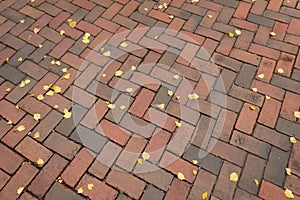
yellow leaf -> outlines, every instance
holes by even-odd
[[[60,107],[58,105],[54,105],[55,110],[56,109]]]
[[[254,92],[257,92],[259,90],[256,88],[252,88],[253,93]]]
[[[55,60],[52,60],[50,63],[53,65],[55,65]]]
[[[241,30],[237,29],[235,31],[236,35],[239,35],[237,36],[241,35]]]
[[[11,90],[11,88],[8,88],[4,91],[6,92],[10,92]]]
[[[16,109],[19,109],[19,105],[16,105]]]
[[[37,160],[37,164],[40,166],[44,164],[44,160],[40,158]]]
[[[163,103],[156,106],[158,107],[158,108],[162,110],[165,108],[165,104]]]
[[[277,34],[275,32],[271,32],[270,34],[271,36],[275,36]]]
[[[123,42],[119,45],[124,48],[128,47],[128,44],[125,42]]]
[[[20,132],[23,131],[25,130],[25,126],[21,125],[16,129]]]
[[[34,29],[34,33],[36,34],[41,30],[39,28],[35,27]]]
[[[55,93],[59,93],[63,90],[60,89],[62,88],[58,86],[53,86],[53,89]]]
[[[67,68],[63,68],[61,71],[65,73],[67,72]]]
[[[179,75],[175,75],[172,77],[176,80],[180,79],[179,78]]]
[[[21,88],[25,87],[25,85],[26,85],[24,81],[21,81],[20,85],[18,86]]]
[[[148,8],[144,8],[144,11],[148,11],[149,9]]]
[[[54,94],[55,93],[51,90],[50,90],[45,94],[48,96],[53,96]]]
[[[136,66],[131,66],[131,70],[134,71],[136,70]]]
[[[230,38],[234,37],[234,34],[231,32],[229,32],[228,35]]]
[[[24,82],[26,85],[30,83],[32,81],[30,79],[26,79]]]
[[[148,160],[150,158],[150,154],[146,152],[143,152],[142,155],[143,160]]]
[[[52,84],[48,85],[44,85],[43,88],[45,91],[49,90],[51,88]]]
[[[290,142],[294,144],[297,142],[296,138],[294,137],[290,137]]]
[[[41,115],[39,114],[34,114],[34,118],[37,122],[41,117]]]
[[[82,194],[83,192],[83,188],[81,186],[77,191],[78,194]]]
[[[265,78],[264,77],[264,74],[259,74],[257,77],[261,79]]]
[[[198,171],[197,170],[193,170],[193,175],[197,175]]]
[[[122,110],[126,109],[126,106],[120,106],[121,111]]]
[[[256,110],[256,107],[252,105],[250,107],[251,110]]]
[[[41,44],[39,44],[38,47],[41,48],[44,46]]]
[[[178,172],[177,176],[179,180],[184,180],[185,178],[184,174],[180,172]]]
[[[298,111],[294,111],[294,115],[296,118],[300,118],[300,112]]]
[[[115,72],[115,76],[120,76],[124,73],[120,70],[119,70]]]
[[[77,24],[77,22],[73,21],[72,20],[69,24],[70,27],[75,28]]]
[[[110,51],[107,51],[103,53],[103,56],[108,57],[112,54],[111,53]]]
[[[102,52],[106,51],[105,50],[105,48],[103,47],[99,50]]]
[[[198,164],[198,161],[196,160],[192,160],[193,165],[194,164]]]
[[[115,109],[116,107],[116,105],[114,104],[108,104],[107,107],[111,109]]]
[[[269,100],[270,98],[271,97],[267,95],[265,96],[266,100]]]
[[[212,18],[214,16],[210,15],[207,15],[208,18]]]
[[[278,73],[283,74],[284,72],[284,70],[282,68],[278,68],[277,72],[278,70]]]
[[[286,189],[284,193],[287,198],[289,199],[293,199],[294,197],[294,196],[291,190],[287,189]]]
[[[235,182],[239,181],[238,180],[238,176],[236,172],[234,172],[230,174],[230,181]]]
[[[85,44],[87,44],[91,41],[89,39],[84,37],[82,40],[82,42]]]
[[[23,192],[24,188],[25,187],[19,187],[17,190],[17,194],[19,195]]]
[[[7,123],[8,125],[12,125],[13,123],[10,119]]]
[[[169,15],[169,18],[172,19],[174,18],[174,15]]]
[[[60,35],[64,35],[65,31],[63,30],[61,30],[60,33]]]
[[[102,76],[104,79],[107,75],[108,74],[102,74]]]
[[[64,77],[63,78],[67,80],[70,79],[71,76],[69,72],[68,74],[64,75]]]
[[[44,98],[45,97],[41,94],[37,96],[38,101],[39,100],[43,100]]]
[[[36,132],[33,137],[35,139],[39,138],[40,136],[40,132]]]
[[[36,95],[32,94],[29,94],[30,97],[34,97]]]
[[[73,21],[73,19],[69,18],[68,20],[67,18],[67,22],[69,22],[69,23]]]
[[[91,182],[90,185],[89,183],[87,188],[89,189],[87,190],[92,190],[94,186]]]
[[[195,100],[195,99],[199,99],[199,96],[195,93],[191,94],[188,94],[188,99]]]
[[[63,182],[62,178],[60,177],[59,176],[56,180],[56,182],[61,183]]]
[[[175,126],[177,127],[181,127],[182,125],[180,122],[176,121],[175,122]]]
[[[133,88],[128,88],[127,87],[126,92],[131,93],[133,90]]]
[[[18,62],[22,62],[23,60],[23,58],[21,56],[19,59],[18,57]]]
[[[173,96],[173,91],[169,90],[168,89],[168,94],[169,96]]]
[[[167,8],[168,6],[168,4],[164,2],[163,5],[164,8]]]
[[[259,185],[259,183],[258,179],[255,179],[253,180],[256,185]]]
[[[206,200],[208,196],[208,192],[204,192],[202,195],[202,200]]]
[[[137,163],[138,161],[138,164],[142,165],[143,163],[143,159],[142,158],[138,158]]]
[[[7,61],[5,62],[8,62],[10,58],[7,57],[5,60]]]
[[[58,67],[59,66],[61,65],[60,61],[55,61],[55,63]]]
[[[23,19],[19,21],[22,25],[23,24],[25,23],[25,20]]]
[[[291,175],[291,169],[289,168],[284,169],[286,170],[286,174],[289,175]]]
[[[199,2],[199,0],[191,0],[191,3],[195,3]]]
[[[72,114],[71,112],[67,112],[64,114],[64,118],[68,119],[71,118]]]

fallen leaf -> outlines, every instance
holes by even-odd
[[[173,91],[169,90],[168,89],[168,94],[169,96],[173,96]]]
[[[148,11],[149,9],[148,8],[144,8],[144,11]]]
[[[196,160],[192,160],[192,163],[196,165],[197,163],[198,165],[198,161]]]
[[[261,79],[265,78],[264,77],[264,74],[259,74],[257,77]]]
[[[181,127],[182,125],[180,122],[176,121],[175,122],[175,126],[177,127]]]
[[[14,123],[10,120],[8,120],[7,124],[10,125],[12,125]]]
[[[119,70],[115,72],[115,76],[121,76],[123,73],[123,71]]]
[[[40,132],[36,132],[33,137],[35,139],[39,138],[40,136]]]
[[[73,28],[75,28],[77,24],[77,22],[75,21],[71,21],[70,23],[69,21],[69,26]]]
[[[104,79],[107,75],[108,74],[102,74],[102,76]]]
[[[212,18],[214,16],[210,15],[207,15],[208,18]]]
[[[22,24],[26,23],[25,22],[24,18],[23,20],[22,18],[19,22]]]
[[[65,73],[67,72],[67,68],[63,68],[61,71]]]
[[[164,8],[167,8],[168,6],[168,4],[164,2],[163,4],[162,4]]]
[[[237,29],[235,30],[235,34],[239,36],[240,34],[241,36],[241,30]]]
[[[250,107],[251,110],[256,110],[256,107],[252,105]]]
[[[8,88],[4,91],[6,92],[10,92],[11,90],[11,88]]]
[[[59,176],[56,180],[56,182],[61,183],[63,182],[62,178],[60,177]]]
[[[150,154],[146,152],[143,152],[142,155],[143,160],[148,160],[150,158]]]
[[[40,30],[39,28],[35,27],[33,31],[36,35]]]
[[[55,60],[52,60],[50,63],[53,65],[55,65]]]
[[[50,90],[45,94],[48,96],[53,96],[54,95],[54,91]]]
[[[265,97],[268,101],[270,98],[270,96],[266,95],[265,94]]]
[[[124,42],[123,42],[119,45],[124,48],[128,47],[128,43]]]
[[[34,114],[34,118],[37,122],[41,117],[41,115],[39,114]]]
[[[254,92],[257,92],[259,90],[256,88],[252,88],[253,93]]]
[[[133,90],[133,88],[126,88],[126,92],[131,93]]]
[[[36,95],[32,94],[29,94],[30,97],[34,97]]]
[[[131,70],[134,71],[136,70],[136,66],[131,66]]]
[[[174,18],[174,15],[169,15],[169,18],[172,19]]]
[[[177,80],[179,79],[179,75],[174,75],[173,78]]]
[[[289,199],[293,199],[294,197],[294,196],[291,190],[287,189],[286,189],[284,193],[287,198]]]
[[[300,118],[300,112],[298,111],[294,111],[294,115],[296,118]]]
[[[58,105],[54,105],[55,110],[56,109],[60,107]]]
[[[41,94],[37,96],[38,101],[39,100],[43,100],[44,98],[45,97]]]
[[[60,61],[56,61],[55,63],[58,67],[59,66],[61,65]]]
[[[291,169],[289,168],[284,169],[286,170],[286,174],[289,175],[291,175]]]
[[[290,137],[290,142],[293,144],[295,144],[297,141],[295,137]]]
[[[89,189],[87,190],[92,190],[94,186],[95,185],[91,183],[89,184],[88,184],[87,188]]]
[[[126,109],[126,106],[120,106],[121,111],[122,110]]]
[[[158,107],[158,108],[162,110],[165,108],[165,104],[163,103],[156,106]]]
[[[281,74],[285,73],[283,72],[285,71],[281,68],[278,68],[277,72]]]
[[[25,85],[26,85],[24,81],[21,81],[20,85],[18,86],[21,88],[25,87]]]
[[[68,74],[64,75],[64,77],[63,78],[67,80],[70,79],[71,76],[69,72]]]
[[[116,108],[116,105],[114,104],[108,104],[107,107],[113,110],[114,109]]]
[[[111,52],[109,51],[107,51],[103,53],[103,56],[107,57],[111,56]]]
[[[17,131],[19,131],[20,132],[25,130],[26,129],[24,125],[20,125],[17,129]]]
[[[17,194],[19,195],[23,192],[24,188],[25,187],[19,187],[17,190]]]
[[[188,94],[188,99],[193,100],[201,98],[195,93],[191,94]]]
[[[255,179],[253,180],[256,185],[257,185],[258,187],[259,183],[258,179]]]
[[[271,32],[270,35],[270,36],[274,36],[273,37],[277,34],[275,32]]]
[[[91,41],[89,39],[84,37],[82,40],[82,42],[85,44],[87,44]]]
[[[62,91],[61,87],[57,86],[53,86],[53,88],[51,89],[53,89],[55,93],[60,93]]]
[[[238,180],[238,176],[236,172],[234,172],[230,174],[230,181],[235,182],[239,181]]]
[[[193,175],[197,175],[198,171],[197,170],[193,170]]]
[[[49,90],[51,88],[52,84],[48,85],[44,85],[43,88],[45,91]]]
[[[178,172],[177,176],[179,180],[184,180],[185,178],[184,174],[180,172]]]
[[[41,48],[44,46],[41,44],[39,44],[38,47]]]
[[[105,50],[105,48],[103,47],[99,50],[102,52],[106,51]]]
[[[138,164],[142,165],[143,163],[143,159],[142,158],[138,158],[137,163],[138,161]]]
[[[60,35],[64,35],[65,31],[63,30],[61,30],[60,33]]]
[[[83,188],[81,186],[77,191],[78,194],[82,194],[83,192]]]
[[[18,62],[22,62],[23,60],[23,58],[21,56],[19,59],[18,57]]]
[[[202,200],[206,200],[208,196],[208,192],[204,192],[202,195]]]
[[[19,105],[16,105],[16,109],[19,109]]]
[[[40,166],[42,166],[44,164],[44,160],[40,158],[37,160],[37,164]]]
[[[68,111],[69,112],[65,112],[64,114],[64,118],[68,119],[71,118],[72,114],[72,113]]]
[[[231,32],[229,32],[228,35],[230,38],[234,37],[234,34]]]
[[[199,0],[191,0],[191,3],[195,3],[199,2]]]

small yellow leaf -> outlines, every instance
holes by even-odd
[[[258,179],[255,179],[253,180],[256,185],[259,185],[259,183]]]
[[[191,94],[188,94],[188,99],[193,100],[201,98],[195,93]]]
[[[198,161],[196,160],[192,160],[192,163],[196,165],[197,163],[198,165]]]
[[[12,125],[14,123],[10,120],[8,120],[7,124],[10,125]]]
[[[199,2],[199,0],[191,0],[191,3],[195,3]]]
[[[73,21],[72,20],[69,24],[70,27],[75,28],[77,24],[77,22]]]
[[[177,176],[179,180],[184,180],[185,178],[184,174],[180,172],[178,172]]]
[[[264,74],[259,74],[257,77],[261,79],[265,78],[264,77]]]
[[[126,109],[126,106],[120,106],[121,111],[122,110]]]
[[[52,60],[50,63],[53,65],[55,65],[55,60]]]
[[[8,62],[10,58],[7,57],[5,60],[7,62]]]
[[[133,88],[128,88],[127,87],[126,92],[131,93],[133,90]]]
[[[102,74],[102,76],[104,79],[107,75],[108,74]]]
[[[197,170],[193,170],[193,175],[197,175],[198,171]]]
[[[169,15],[169,18],[172,19],[174,18],[174,15]]]
[[[254,92],[257,92],[259,90],[256,88],[252,88],[253,93]]]
[[[296,118],[300,118],[300,112],[298,111],[294,111],[294,115]]]
[[[69,22],[69,23],[73,21],[73,19],[69,18],[68,20],[67,18],[67,22]]]
[[[41,117],[41,115],[39,114],[34,114],[34,118],[37,122]]]
[[[234,172],[230,174],[230,181],[235,182],[239,181],[238,180],[238,176],[236,172]]]
[[[111,53],[110,51],[107,51],[103,53],[103,56],[108,57],[112,54]]]
[[[143,159],[142,158],[138,158],[137,163],[138,161],[138,164],[142,165],[143,163]]]
[[[291,169],[289,168],[284,169],[286,170],[286,174],[289,175],[291,175]]]
[[[229,32],[228,35],[230,38],[234,37],[234,34],[231,32]]]
[[[297,141],[295,137],[290,137],[290,142],[293,144],[295,144]]]
[[[168,94],[169,96],[173,96],[173,91],[172,90],[168,90]]]
[[[128,43],[124,42],[123,42],[119,45],[124,48],[128,47]]]
[[[50,90],[45,94],[48,96],[53,96],[54,95],[54,91]]]
[[[53,86],[53,89],[55,93],[60,93],[62,91],[61,87],[57,86]]]
[[[11,90],[11,88],[8,88],[4,91],[6,92],[10,92]]]
[[[16,109],[19,109],[19,105],[16,105]]]
[[[239,35],[237,36],[241,35],[241,30],[237,29],[235,31],[236,35]]]
[[[61,183],[63,182],[62,178],[60,177],[59,176],[56,180],[56,182]]]
[[[176,121],[175,122],[175,126],[177,127],[181,127],[182,125],[180,122]]]
[[[63,68],[61,71],[65,73],[67,72],[67,68]]]
[[[19,195],[23,192],[24,188],[25,187],[19,187],[17,190],[17,194]]]
[[[72,114],[71,112],[67,112],[64,114],[64,118],[68,119],[71,118]]]
[[[164,8],[167,8],[168,6],[168,4],[164,2],[163,4],[162,4]]]
[[[23,58],[21,56],[19,59],[18,57],[18,62],[22,62],[23,60]]]
[[[78,194],[82,194],[83,192],[83,188],[81,186],[77,191]]]
[[[150,158],[150,154],[146,152],[143,152],[142,155],[143,160],[148,160]]]
[[[294,196],[291,190],[287,189],[286,189],[284,193],[287,198],[289,199],[293,199],[294,197]]]
[[[131,70],[134,71],[136,70],[136,66],[131,66]]]
[[[108,104],[107,107],[113,110],[114,109],[116,108],[116,105],[114,104]]]
[[[251,110],[256,110],[256,107],[252,105],[250,107]]]
[[[25,22],[24,18],[23,20],[22,18],[19,22],[22,24],[26,23]]]
[[[51,88],[52,84],[48,85],[44,85],[43,88],[45,91],[49,90]]]
[[[208,196],[208,192],[204,192],[202,195],[202,200],[206,200]]]
[[[34,33],[36,34],[41,30],[39,28],[35,27],[34,29]]]
[[[156,106],[158,107],[158,108],[162,110],[165,108],[165,104],[163,103]]]
[[[94,186],[91,182],[90,184],[88,184],[87,188],[89,189],[87,190],[92,190]]]
[[[64,77],[63,78],[67,80],[70,79],[71,76],[69,72],[68,74],[64,75]]]
[[[56,109],[60,107],[57,105],[52,106]]]
[[[44,160],[40,158],[37,160],[37,164],[40,166],[44,164]]]
[[[30,83],[32,81],[30,79],[26,79],[24,82],[26,85]]]
[[[277,34],[275,32],[271,32],[270,34],[271,36],[275,36]]]
[[[278,73],[283,74],[284,72],[284,70],[282,68],[278,68],[277,72],[278,70]]]
[[[41,44],[39,44],[38,47],[41,48],[44,46]]]
[[[91,41],[89,39],[84,37],[82,40],[82,42],[85,44],[87,44]]]
[[[45,97],[41,94],[37,96],[38,101],[39,100],[43,100],[44,98]]]
[[[105,50],[105,48],[103,47],[99,50],[102,52],[106,51]]]
[[[269,100],[270,98],[271,97],[267,95],[265,96],[266,100]]]
[[[179,78],[179,75],[175,75],[172,77],[176,80],[180,79]]]
[[[40,132],[36,132],[33,137],[34,139],[38,139],[40,136]]]
[[[25,130],[25,126],[21,125],[16,129],[20,132],[23,131]]]
[[[64,35],[65,31],[63,30],[61,30],[60,33],[60,35]]]
[[[30,97],[34,97],[36,95],[32,94],[29,94]]]
[[[115,72],[115,76],[120,76],[124,73],[120,70],[119,70]]]
[[[210,15],[207,15],[208,18],[212,18],[214,16]]]
[[[55,63],[58,67],[59,66],[61,65],[60,61],[55,61]]]
[[[24,81],[21,81],[20,85],[18,86],[21,88],[25,87],[25,85],[26,85]]]
[[[148,11],[149,9],[148,8],[144,8],[144,11]]]

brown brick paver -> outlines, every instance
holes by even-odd
[[[125,200],[132,199],[148,200],[153,199],[187,200],[202,199],[202,194],[207,193],[207,200],[285,200],[285,189],[292,190],[295,199],[300,199],[300,121],[293,113],[300,110],[300,2],[296,0],[159,0],[24,0],[0,0],[0,200],[59,199]],[[239,174],[236,182],[228,180],[232,172]],[[296,144],[290,141],[291,136],[297,140]],[[291,175],[286,174],[286,168],[291,169]],[[185,177],[180,181],[179,172]]]

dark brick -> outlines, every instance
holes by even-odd
[[[253,79],[254,79],[256,72],[257,68],[253,66],[248,64],[243,64],[243,65],[237,76],[236,81],[235,79],[235,84],[242,87],[247,88],[249,88]]]
[[[6,34],[0,38],[0,41],[6,45],[11,47],[17,50],[21,49],[25,44],[25,42],[18,38],[8,33]]]
[[[289,91],[296,92],[294,93],[300,94],[300,82],[295,81],[285,77],[275,74],[274,74],[271,82],[272,84],[281,88],[285,89]]]
[[[47,193],[45,197],[45,200],[62,199],[82,200],[85,200],[85,198],[80,196],[80,195],[76,193],[62,184],[55,182],[54,184]]]
[[[289,136],[295,136],[296,138],[300,138],[300,134],[298,130],[300,130],[300,125],[296,123],[290,121],[282,118],[280,117],[279,117],[277,122],[276,129],[277,130],[280,132],[281,132]]]
[[[160,190],[156,188],[151,185],[148,185],[145,190],[142,197],[141,196],[141,200],[162,200],[164,195],[163,191]]]
[[[21,82],[21,79],[22,81],[25,77],[25,74],[13,67],[8,64],[3,65],[5,66],[0,67],[0,73],[2,77],[10,81],[16,85]]]
[[[264,17],[250,13],[249,14],[247,18],[248,21],[258,24],[268,27],[272,28],[273,27],[275,22],[274,21]]]

